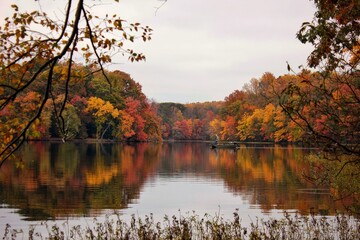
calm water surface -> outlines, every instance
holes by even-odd
[[[19,160],[5,162],[0,173],[0,233],[4,228],[5,224],[26,229],[29,224],[35,224],[45,220],[61,223],[65,219],[81,224],[95,217],[101,218],[116,211],[126,219],[133,214],[140,216],[152,214],[160,221],[165,214],[170,216],[195,212],[200,215],[207,213],[214,215],[219,214],[225,218],[231,219],[233,212],[237,209],[245,222],[258,218],[282,216],[283,210],[308,214],[311,209],[325,215],[333,214],[335,208],[342,209],[340,205],[333,202],[329,195],[329,189],[317,189],[301,177],[307,172],[307,165],[303,158],[311,151],[306,149],[268,145],[242,145],[239,150],[224,149],[212,150],[207,143],[168,143],[156,144],[152,143],[128,145],[124,144],[98,144],[68,143],[64,144],[35,142],[23,146],[19,155]]]

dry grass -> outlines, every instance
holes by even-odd
[[[136,239],[252,239],[297,239],[301,240],[306,239],[360,239],[360,225],[358,220],[352,217],[344,215],[339,215],[330,218],[313,215],[308,216],[296,215],[290,215],[285,212],[283,219],[276,219],[264,220],[258,219],[247,227],[242,227],[240,217],[237,211],[235,211],[232,220],[225,220],[221,217],[217,216],[211,216],[207,214],[201,217],[194,213],[179,217],[173,216],[171,217],[165,216],[161,222],[155,221],[152,215],[137,219],[134,215],[129,222],[122,221],[119,214],[107,216],[105,220],[101,222],[95,219],[92,227],[79,225],[71,227],[67,224],[49,226],[47,222],[43,223],[47,230],[45,235],[37,232],[35,225],[30,227],[26,236],[30,239]],[[24,231],[14,229],[7,223],[4,234],[2,239],[24,239]]]

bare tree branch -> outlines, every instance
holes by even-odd
[[[160,0],[158,1],[162,2],[160,6],[154,8],[157,9],[155,11],[155,15],[157,15],[157,13],[161,7],[162,8],[167,2],[167,0]]]

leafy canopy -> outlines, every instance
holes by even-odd
[[[57,12],[55,17],[51,17],[40,8],[32,11],[21,11],[19,5],[11,5],[13,15],[5,19],[5,23],[0,28],[0,111],[4,111],[11,106],[23,93],[35,86],[41,86],[39,102],[27,121],[15,126],[16,131],[10,132],[6,130],[0,132],[1,139],[7,139],[0,143],[0,166],[20,145],[24,141],[31,126],[40,116],[48,99],[52,98],[54,103],[54,84],[60,84],[64,97],[62,102],[58,107],[54,106],[61,130],[65,131],[64,109],[68,100],[69,86],[73,79],[74,62],[79,60],[88,65],[92,72],[101,71],[111,86],[104,70],[105,65],[110,63],[113,55],[119,53],[123,55],[127,55],[130,61],[144,61],[146,56],[124,46],[126,42],[133,42],[137,40],[146,41],[151,41],[152,29],[139,23],[130,23],[116,15],[110,16],[106,14],[102,16],[96,14],[91,6],[102,1],[75,0],[67,0],[64,5],[65,9],[64,13]],[[56,70],[57,65],[66,65],[61,83]],[[0,124],[4,125],[14,121],[10,119],[0,119]]]

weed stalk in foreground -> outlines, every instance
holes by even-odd
[[[36,231],[36,226],[29,226],[28,239],[50,239],[54,240],[61,239],[155,239],[241,239],[310,239],[360,239],[360,225],[358,219],[352,217],[347,215],[337,215],[334,217],[324,217],[313,214],[306,216],[295,214],[291,215],[285,212],[283,218],[279,219],[270,218],[269,220],[259,219],[253,222],[247,227],[241,226],[241,219],[238,211],[235,211],[232,220],[226,220],[219,215],[213,216],[206,214],[201,217],[194,212],[191,214],[170,217],[165,215],[162,222],[155,221],[152,214],[143,218],[132,216],[128,223],[121,219],[121,214],[107,215],[104,221],[101,222],[95,219],[92,226],[70,226],[67,220],[61,226],[55,225],[49,226],[47,222],[42,223],[46,230],[46,234]],[[23,239],[25,235],[23,230],[14,229],[8,224],[6,224],[3,239]]]

